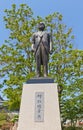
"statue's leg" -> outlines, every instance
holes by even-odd
[[[47,53],[45,48],[44,47],[43,45],[42,48],[42,58],[44,71],[44,77],[47,77],[48,75],[48,53]]]
[[[47,62],[44,66],[44,77],[47,77],[48,75],[48,66]]]
[[[40,77],[41,75],[41,67],[40,60],[40,56],[38,55],[36,55],[36,69],[37,77]]]
[[[40,77],[41,76],[40,71],[40,64],[37,63],[37,71],[36,69],[37,73],[37,77]]]

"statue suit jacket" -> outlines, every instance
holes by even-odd
[[[32,50],[36,52],[37,52],[38,48],[40,45],[39,45],[41,41],[43,45],[48,53],[52,50],[52,39],[50,35],[50,34],[45,31],[39,31],[35,33],[34,33],[32,37]],[[41,38],[42,38],[42,39],[41,40]]]

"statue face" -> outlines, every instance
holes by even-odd
[[[40,23],[38,27],[39,30],[42,31],[45,29],[45,24],[44,23]]]

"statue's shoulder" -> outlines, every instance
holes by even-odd
[[[33,35],[34,36],[38,33],[36,32],[34,32]]]
[[[39,30],[38,32],[34,32],[33,35],[34,36],[41,36],[42,34],[42,36],[46,35],[50,36],[50,33],[46,31],[40,32]]]
[[[50,36],[50,33],[46,31],[43,32],[43,33]]]
[[[48,32],[47,31],[43,31],[42,34],[44,36],[48,35]]]
[[[51,33],[49,31],[48,33],[48,37],[51,37]]]

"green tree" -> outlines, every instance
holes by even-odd
[[[10,33],[9,40],[4,41],[7,42],[1,46],[0,49],[0,76],[3,80],[3,82],[1,85],[5,86],[4,93],[9,101],[6,102],[8,107],[13,110],[19,109],[20,100],[22,88],[22,84],[35,75],[35,65],[34,56],[32,52],[31,51],[31,41],[32,33],[36,31],[37,29],[37,24],[42,21],[45,22],[46,28],[52,35],[53,43],[53,52],[51,56],[50,54],[49,61],[49,76],[53,78],[58,84],[58,85],[60,104],[65,105],[64,109],[63,111],[61,107],[61,112],[65,118],[69,119],[69,116],[66,116],[67,111],[65,111],[65,107],[69,109],[68,101],[69,99],[71,100],[72,99],[73,104],[75,104],[77,100],[78,102],[78,110],[82,111],[82,107],[80,107],[79,106],[82,101],[81,96],[82,98],[82,83],[83,79],[82,75],[83,59],[83,52],[82,50],[74,49],[73,46],[73,41],[74,37],[72,34],[72,29],[63,24],[62,19],[62,15],[57,12],[49,15],[44,18],[42,18],[39,16],[36,17],[38,18],[34,18],[32,10],[26,5],[22,3],[18,9],[14,3],[11,10],[5,10],[6,14],[5,18],[4,16],[4,20],[6,23],[6,28],[9,29]],[[77,116],[73,116],[74,118]]]
[[[71,122],[72,127],[74,125],[75,125],[74,121],[75,123],[78,119],[79,120],[83,118],[83,87],[82,89],[83,78],[80,78],[78,79],[73,83],[69,86],[68,87],[67,91],[66,89],[66,94],[65,98],[61,99],[63,100],[63,103],[61,105],[61,112],[62,110],[61,114],[62,112],[63,122],[65,122],[68,118]]]
[[[34,61],[32,53],[30,53],[31,51],[31,45],[30,38],[32,34],[33,27],[35,23],[34,24],[34,19],[32,18],[32,14],[33,14],[30,8],[26,5],[22,4],[18,10],[16,7],[16,5],[12,5],[12,9],[10,10],[5,10],[7,16],[4,17],[4,19],[6,23],[6,28],[10,30],[10,34],[8,42],[6,39],[6,44],[3,44],[1,48],[0,49],[0,56],[1,66],[0,73],[1,78],[4,78],[3,82],[3,86],[5,85],[7,89],[4,90],[4,92],[8,99],[9,99],[7,103],[10,109],[17,109],[19,108],[20,100],[22,85],[25,82],[31,77],[34,75],[34,67],[32,72],[32,63],[34,65]]]

